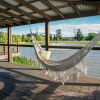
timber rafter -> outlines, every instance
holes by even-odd
[[[36,12],[45,18],[49,20],[52,19],[50,17],[41,10],[40,10],[34,6],[24,0],[14,0],[22,4],[33,11],[34,12]]]
[[[2,5],[11,9],[17,12],[30,18],[33,20],[36,20],[36,18],[28,13],[27,13],[24,11],[8,3],[2,0],[0,0],[0,4],[2,4]]]
[[[0,15],[0,18],[7,20],[8,20],[19,25],[21,25],[21,23],[9,17],[3,16],[5,15]]]
[[[61,12],[55,7],[47,0],[41,0],[44,4],[49,6],[52,10],[60,16],[61,16],[62,20],[63,19],[66,17],[61,13],[63,12]]]
[[[0,7],[0,10],[1,12],[6,14],[12,17],[16,18],[25,22],[27,22],[29,21],[25,19],[20,17],[21,16],[19,16],[7,11],[8,10],[2,9]]]

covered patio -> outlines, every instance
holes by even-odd
[[[93,1],[73,0],[0,0],[0,28],[8,28],[8,43],[4,44],[0,42],[0,46],[7,46],[8,48],[8,61],[0,61],[0,100],[81,100],[100,100],[100,79],[91,78],[83,76],[80,77],[78,82],[74,83],[75,82],[66,82],[64,86],[58,81],[54,81],[49,77],[44,74],[44,70],[43,70],[36,68],[32,68],[34,67],[15,63],[12,62],[12,48],[13,46],[22,47],[33,47],[33,45],[25,44],[13,44],[12,41],[12,27],[17,26],[26,25],[30,23],[31,24],[39,23],[44,22],[45,24],[45,45],[41,45],[47,50],[50,48],[54,48],[75,49],[79,49],[83,47],[79,46],[53,46],[49,45],[49,33],[50,35],[49,23],[50,21],[54,21],[68,19],[84,17],[91,16],[100,15],[100,1]],[[100,50],[100,47],[94,47],[93,50]]]

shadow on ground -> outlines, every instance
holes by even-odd
[[[100,90],[95,90],[88,94],[84,96],[80,96],[78,95],[74,96],[70,96],[69,93],[71,92],[69,92],[65,94],[61,93],[61,94],[58,93],[57,95],[54,91],[60,86],[61,86],[61,84],[59,81],[58,83],[48,80],[31,75],[24,73],[20,71],[17,71],[19,70],[22,70],[22,68],[20,69],[19,67],[18,70],[16,70],[16,67],[15,70],[13,66],[13,68],[6,68],[2,66],[0,66],[0,69],[3,70],[4,70],[4,72],[0,72],[0,81],[4,83],[4,87],[0,90],[0,100],[30,100],[100,100]],[[79,86],[80,88],[81,89],[80,85],[81,86],[98,86],[99,88],[100,84],[88,83],[67,83],[66,82],[65,87],[72,86]],[[73,91],[73,88],[71,88],[71,91]],[[36,69],[30,69],[31,70],[36,70]],[[29,67],[28,69],[29,71]],[[38,68],[37,71],[38,70],[39,70]],[[24,71],[24,68],[23,69]]]

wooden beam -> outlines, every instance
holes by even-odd
[[[19,16],[7,11],[8,10],[2,9],[0,7],[0,12],[4,13],[10,16],[18,19],[24,22],[28,23],[28,20],[25,19],[20,17],[21,16]]]
[[[99,8],[100,8],[100,1],[98,0],[89,1],[89,0],[86,1],[82,0],[55,0],[53,1],[65,2],[69,2],[70,4],[74,3],[78,3],[79,4],[92,6]]]
[[[50,45],[47,47],[52,48],[65,49],[80,49],[84,47],[82,46],[58,46],[54,45],[52,46]],[[15,48],[15,46],[24,47],[33,47],[33,45],[31,44],[10,44],[10,46],[14,46]],[[100,47],[93,47],[92,51],[93,50],[100,50]],[[8,44],[0,43],[0,46],[8,46]],[[40,45],[44,48],[45,48],[45,45]]]
[[[7,55],[7,47],[8,46],[4,45],[4,55]],[[7,44],[7,42],[4,42],[4,44]]]
[[[13,26],[13,23],[5,20],[0,19],[0,23],[1,22],[8,25]]]
[[[89,11],[87,11],[87,15],[84,15],[82,14],[82,16],[81,17],[87,17],[87,16],[96,16],[96,15],[99,15],[97,14],[97,11],[95,11],[93,10],[93,11],[91,11],[89,10]],[[77,14],[64,15],[65,16],[65,19],[80,18]],[[57,20],[62,20],[62,18],[60,16],[51,17],[51,21],[57,21]],[[38,23],[41,23],[46,21],[46,19],[40,19]],[[34,21],[31,21],[30,23],[33,24],[37,23],[37,22]],[[21,25],[26,25],[27,23],[21,23]],[[8,26],[5,26],[1,28],[8,27]],[[14,25],[14,26],[19,26],[19,25]],[[84,12],[83,12],[84,13]]]
[[[6,25],[2,22],[0,22],[0,26],[4,26]]]
[[[55,1],[64,2],[68,1],[72,2],[83,1],[81,0],[53,0]]]
[[[22,10],[6,2],[2,0],[0,0],[0,4],[6,7],[11,8],[11,9],[16,11],[17,12],[26,16],[32,19],[32,20],[36,20],[36,18],[30,14],[25,12],[25,11]]]
[[[36,12],[45,18],[49,20],[52,19],[50,17],[41,10],[40,10],[34,6],[30,4],[31,3],[24,1],[26,0],[14,0],[22,4],[33,11],[34,12]]]
[[[81,17],[81,14],[78,8],[73,4],[69,4],[69,6],[73,7],[72,8],[79,17]],[[68,1],[68,3],[69,3],[69,2]]]
[[[45,0],[41,0],[44,4],[48,6],[56,13],[60,16],[61,16],[62,19],[66,18],[65,17],[61,11],[60,11],[49,2],[50,1]]]
[[[8,62],[12,62],[12,49],[10,45],[11,43],[12,45],[12,32],[11,27],[8,27]]]
[[[0,15],[0,18],[2,18],[10,21],[19,25],[20,25],[20,22],[17,21],[9,17],[3,16],[5,15]]]
[[[48,45],[49,47],[49,22],[47,20],[45,23],[45,45],[46,47],[45,48],[48,52],[49,48]]]
[[[77,3],[79,4],[86,5],[93,6],[100,9],[100,2],[98,1],[81,1],[83,2],[78,1]],[[73,3],[74,3],[74,2],[73,1]]]
[[[100,15],[100,9],[98,9],[97,12],[98,15]]]

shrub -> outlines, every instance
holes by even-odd
[[[15,62],[23,64],[32,66],[37,67],[38,65],[39,64],[35,64],[37,63],[31,59],[29,59],[25,57],[24,57],[17,56],[13,57],[13,62]]]

